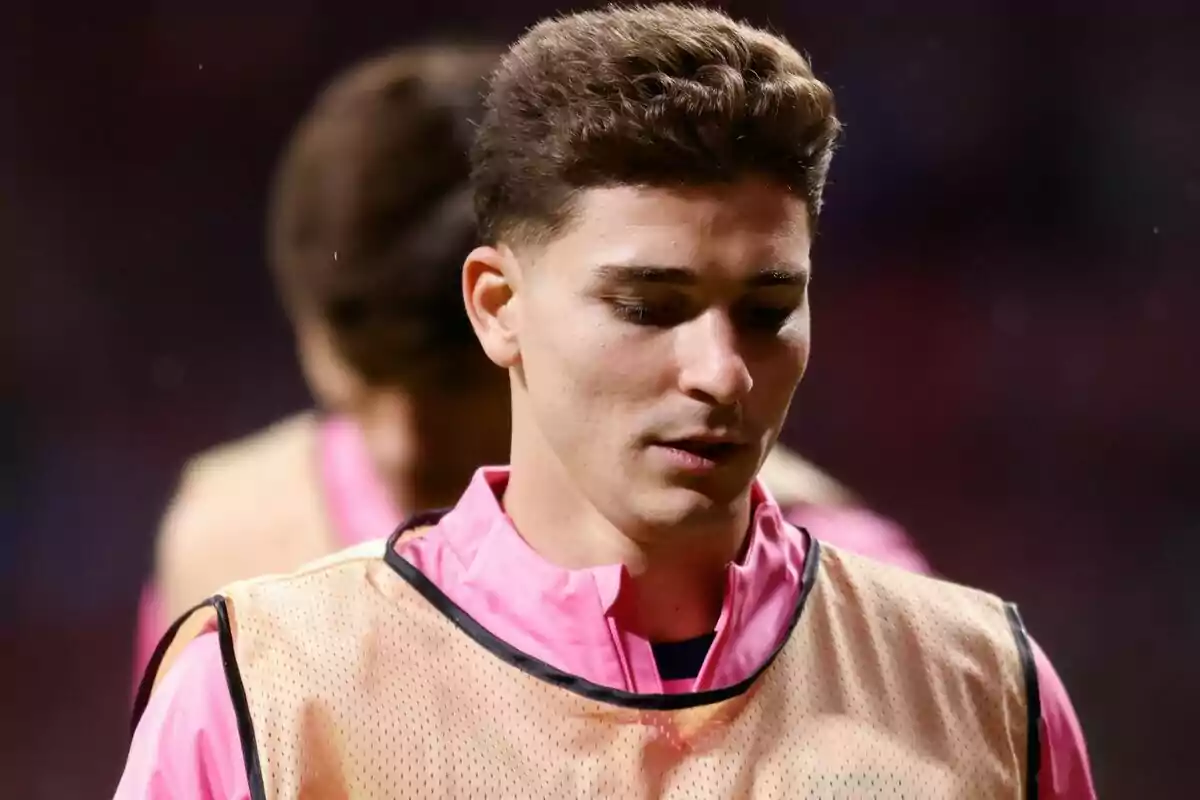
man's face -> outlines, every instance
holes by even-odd
[[[728,522],[747,511],[751,481],[778,435],[809,354],[810,325],[807,301],[810,242],[805,203],[775,184],[750,179],[733,185],[679,190],[625,187],[588,189],[580,195],[570,229],[534,252],[518,257],[520,278],[514,297],[518,353],[514,413],[530,422],[515,426],[514,452],[534,452],[533,461],[555,462],[544,473],[565,475],[576,491],[612,523],[625,531],[679,530]]]

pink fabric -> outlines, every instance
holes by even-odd
[[[156,688],[135,732],[124,772],[115,794],[118,800],[141,798],[160,800],[250,800],[249,787],[232,703],[224,675],[218,638],[215,632],[207,632],[189,643],[168,673]]]
[[[579,570],[564,570],[545,561],[525,543],[497,501],[507,480],[507,469],[480,469],[457,506],[445,516],[432,533],[401,545],[400,554],[428,577],[460,607],[498,637],[527,654],[600,685],[645,694],[665,693],[649,641],[623,628],[611,613],[628,575],[620,564]],[[776,504],[766,501],[764,489],[756,485],[756,508],[749,545],[743,563],[728,566],[724,606],[716,627],[716,638],[690,691],[700,691],[733,685],[751,675],[777,645],[797,602],[804,559],[803,542],[785,523]]]
[[[602,684],[642,692],[668,691],[657,678],[649,643],[619,630],[608,613],[620,590],[624,570],[617,566],[573,571],[558,569],[538,558],[513,529],[496,498],[495,490],[507,477],[503,470],[481,470],[458,505],[432,533],[401,546],[401,553],[486,628],[526,652],[563,669]],[[116,798],[135,798],[249,798],[237,729],[215,634],[207,633],[191,643],[155,693],[138,728]],[[759,486],[752,541],[743,564],[730,565],[725,605],[718,625],[717,638],[692,689],[729,685],[748,675],[774,646],[794,605],[804,559],[799,535],[781,522],[779,511]],[[1034,645],[1042,697],[1042,795],[1055,800],[1090,800],[1095,797],[1081,731],[1066,691],[1043,652]]]
[[[332,519],[335,534],[343,545],[348,546],[390,535],[403,520],[403,512],[395,507],[386,488],[373,467],[361,429],[349,418],[332,415],[323,420],[320,428],[321,484]]]
[[[372,539],[388,536],[403,519],[402,513],[394,507],[386,488],[373,469],[361,429],[345,416],[331,415],[322,419],[318,432],[319,472],[320,485],[330,514],[334,534],[341,546],[350,546]],[[135,640],[133,690],[135,694],[153,652],[161,636],[173,620],[165,619],[157,587],[149,581],[143,590],[139,606]]]

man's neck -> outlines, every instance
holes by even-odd
[[[694,560],[690,563],[643,562],[640,570],[627,564],[628,580],[613,611],[624,627],[653,642],[674,642],[687,640],[715,630],[725,598],[729,559]]]
[[[715,526],[707,531],[670,531],[661,536],[638,536],[622,531],[564,481],[549,486],[545,480],[535,480],[515,463],[501,503],[523,539],[544,559],[564,569],[583,569],[620,563],[626,568],[627,577],[614,612],[624,627],[654,642],[682,641],[714,630],[724,601],[728,565],[740,555],[749,525],[748,518],[734,525]]]

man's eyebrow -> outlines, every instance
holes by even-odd
[[[776,266],[761,270],[745,282],[748,284],[757,287],[786,286],[805,286],[811,277],[807,267],[782,267]]]
[[[608,264],[599,267],[598,276],[603,280],[618,283],[649,283],[691,285],[697,282],[696,274],[686,268],[654,265],[622,264]]]
[[[608,264],[600,266],[597,276],[602,280],[615,283],[625,283],[693,285],[699,281],[695,272],[687,268],[656,265],[626,264]],[[776,265],[760,270],[743,282],[751,287],[804,286],[809,280],[808,268]]]

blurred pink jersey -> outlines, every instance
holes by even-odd
[[[371,467],[366,446],[357,426],[345,417],[301,413],[249,436],[202,453],[189,462],[158,536],[158,575],[144,587],[139,607],[134,670],[136,686],[162,634],[177,615],[229,582],[268,573],[291,571],[306,562],[362,542],[388,536],[407,514],[393,505],[387,491]],[[280,547],[284,536],[290,546]],[[264,475],[273,476],[268,487]]]

